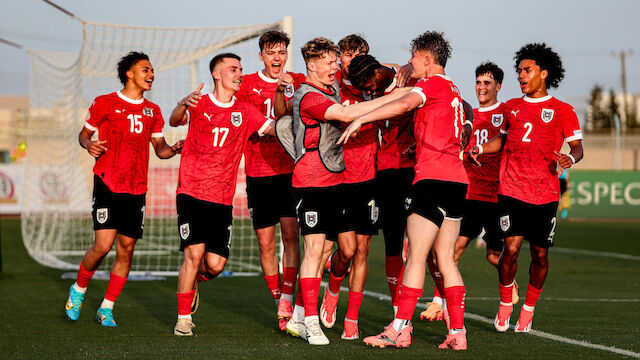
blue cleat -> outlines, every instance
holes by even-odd
[[[70,320],[74,321],[78,320],[84,298],[84,294],[76,291],[72,285],[69,292],[69,296],[66,303],[65,308],[65,312],[67,316]]]
[[[103,326],[115,327],[117,325],[113,317],[112,309],[106,308],[100,308],[97,312],[96,317],[96,321],[97,321]]]

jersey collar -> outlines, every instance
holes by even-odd
[[[486,107],[479,107],[478,110],[480,112],[486,112],[491,111],[496,109],[502,104],[501,102],[497,102],[496,104]]]
[[[531,103],[540,103],[551,99],[552,97],[551,95],[543,96],[545,97],[536,98],[532,98],[525,95],[524,98],[523,96],[524,101]]]
[[[213,104],[221,108],[229,108],[233,106],[236,101],[236,97],[234,96],[233,95],[231,101],[227,103],[223,103],[219,101],[214,97],[212,93],[209,93],[208,95]]]
[[[258,71],[258,76],[264,81],[268,83],[277,83],[278,81],[278,79],[273,79],[267,76],[262,72],[264,71]]]
[[[392,67],[391,67],[395,72],[396,73],[391,83],[384,91],[385,93],[389,93],[393,90],[394,90],[397,84],[397,78],[398,72],[396,68]]]
[[[451,81],[452,81],[451,78],[446,75],[442,74],[436,74],[433,76],[438,76],[446,80]]]
[[[142,104],[144,101],[144,97],[143,97],[139,99],[132,99],[124,95],[123,95],[121,91],[117,91],[116,94],[117,92],[118,97],[125,101],[129,103],[139,105],[137,104]]]

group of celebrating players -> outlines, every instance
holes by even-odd
[[[423,291],[427,267],[436,284],[434,298],[421,318],[445,321],[449,332],[439,348],[467,349],[464,315],[466,291],[457,263],[467,244],[484,230],[488,261],[498,269],[500,302],[494,325],[499,332],[507,332],[518,291],[514,280],[519,252],[524,238],[531,244],[530,280],[515,331],[528,333],[548,269],[548,250],[553,244],[559,195],[558,174],[582,158],[581,131],[572,107],[547,94],[548,89],[557,87],[565,74],[559,56],[544,43],[525,44],[513,58],[523,96],[504,103],[497,101],[504,71],[489,61],[476,68],[476,94],[480,106],[472,111],[444,70],[452,50],[443,33],[428,30],[411,41],[412,55],[408,65],[381,64],[369,53],[369,45],[360,35],[349,35],[336,44],[322,36],[309,41],[301,48],[307,75],[285,72],[289,37],[281,31],[268,31],[259,38],[260,57],[265,69],[243,77],[240,57],[231,53],[217,54],[209,64],[214,83],[213,93],[201,94],[203,85],[180,101],[170,114],[170,126],[189,125],[186,139],[171,146],[165,142],[162,130],[164,123],[159,107],[144,98],[155,77],[147,55],[135,51],[122,58],[117,67],[123,90],[95,98],[79,138],[80,144],[95,158],[93,206],[95,241],[83,258],[65,308],[68,318],[77,321],[89,280],[116,240],[116,257],[104,299],[95,317],[102,326],[116,326],[112,309],[126,282],[136,241],[142,236],[150,140],[159,158],[169,158],[181,152],[176,201],[181,250],[185,254],[178,278],[176,335],[193,335],[193,315],[199,304],[198,284],[220,275],[230,254],[233,198],[239,164],[244,153],[249,208],[260,249],[260,261],[268,289],[276,303],[279,328],[316,346],[330,343],[322,329],[334,327],[340,287],[348,273],[348,303],[341,339],[359,339],[358,320],[368,269],[369,240],[382,228],[385,244],[385,269],[395,317],[379,335],[364,338],[364,343],[376,347],[408,347],[411,342],[413,312]],[[276,225],[280,223],[283,250],[281,279],[276,251]],[[318,311],[321,276],[329,261],[329,279]],[[559,153],[564,141],[569,142],[570,154]],[[304,238],[304,255],[301,260],[299,234]],[[96,130],[100,139],[91,139]]]

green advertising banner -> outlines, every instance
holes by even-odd
[[[571,170],[569,174],[569,189],[571,200],[571,208],[567,210],[569,217],[592,218],[631,218],[640,219],[640,171],[593,171]]]

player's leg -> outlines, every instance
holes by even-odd
[[[444,288],[443,279],[441,274],[437,267],[436,258],[432,249],[427,258],[427,268],[434,282],[434,294],[431,302],[427,302],[427,309],[426,309],[420,313],[420,320],[439,321],[444,319],[444,311],[445,306],[444,295]]]
[[[320,326],[320,321],[318,315],[318,298],[321,278],[317,276],[322,266],[321,261],[324,252],[325,234],[309,234],[304,236],[304,256],[302,260],[300,271],[300,289],[302,293],[304,303],[305,315],[304,323],[306,332],[306,337],[309,343],[315,345],[323,345],[329,343]]]
[[[513,310],[513,290],[517,268],[517,260],[524,236],[507,236],[505,240],[504,250],[498,264],[499,280],[500,304],[498,312],[494,321],[495,329],[501,332],[505,332],[509,328],[510,317]]]
[[[292,315],[294,310],[293,303],[293,298],[300,260],[300,248],[299,244],[300,234],[299,226],[295,217],[280,217],[281,233],[281,237],[283,245],[283,274],[281,286],[281,299],[278,308],[277,314],[280,324],[280,329],[283,330],[288,320]]]
[[[196,326],[192,323],[191,306],[195,293],[194,287],[197,275],[203,262],[205,247],[204,243],[198,244],[188,245],[183,248],[184,254],[184,259],[179,271],[177,291],[178,313],[178,319],[174,329],[174,334],[181,336],[189,336],[193,335],[192,328]]]
[[[330,328],[334,326],[336,319],[336,312],[339,296],[340,288],[356,251],[356,235],[354,231],[343,232],[338,234],[338,249],[334,251],[331,257],[331,265],[328,284],[325,286],[322,304],[320,310],[320,319],[325,327]]]
[[[349,284],[348,305],[344,323],[344,330],[340,338],[347,340],[354,340],[359,338],[358,324],[359,312],[362,303],[364,287],[368,276],[369,267],[368,258],[370,247],[370,243],[371,235],[365,234],[356,234],[356,250],[353,259],[352,267],[349,279]]]
[[[266,227],[257,229],[255,229],[259,245],[259,251],[260,261],[264,276],[264,279],[272,297],[278,306],[281,294],[280,286],[281,287],[278,261],[276,253],[276,229],[275,225]]]

